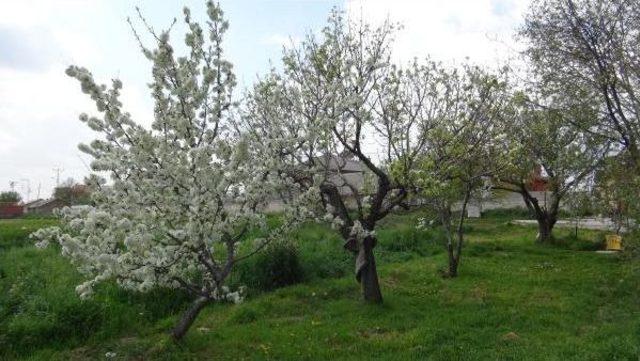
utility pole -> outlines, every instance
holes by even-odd
[[[58,167],[57,168],[53,168],[53,170],[56,175],[55,177],[56,181],[56,189],[59,185],[60,173],[65,169]]]
[[[30,199],[31,191],[30,180],[26,178],[21,179],[22,183],[23,181],[23,187],[25,182],[26,184],[27,195],[26,200],[27,202],[31,200]]]

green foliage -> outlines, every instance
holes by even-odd
[[[493,219],[503,221],[508,221],[518,219],[533,219],[531,213],[525,208],[513,208],[509,209],[496,209],[486,210],[482,212],[482,216]]]
[[[322,240],[315,244],[301,247],[301,263],[303,264],[305,279],[310,280],[332,278],[341,277],[353,273],[353,256],[343,249],[343,240],[337,239],[330,239]]]
[[[292,242],[288,240],[279,240],[270,244],[261,252],[248,259],[244,264],[238,265],[237,271],[239,284],[245,285],[251,289],[262,291],[270,291],[282,287],[298,283],[303,280],[303,269],[300,263],[297,246]]]
[[[91,203],[91,194],[88,186],[80,184],[70,184],[54,188],[54,199],[61,200],[70,205],[86,205]]]
[[[415,225],[409,224],[395,227],[391,229],[383,229],[378,234],[379,247],[382,252],[387,251],[397,253],[409,253],[420,256],[426,256],[441,253],[444,235],[438,230],[433,230],[417,229]]]
[[[93,300],[81,301],[73,288],[81,282],[81,277],[67,260],[60,256],[59,249],[35,249],[28,235],[38,228],[56,223],[52,219],[16,219],[0,221],[0,360],[28,354],[33,349],[75,347],[87,342],[116,336],[124,332],[138,332],[151,325],[158,320],[182,311],[189,300],[185,294],[171,290],[156,289],[146,294],[134,293],[122,290],[113,283],[108,283],[99,288]]]
[[[0,192],[0,203],[6,202],[9,203],[17,203],[21,201],[21,197],[19,193],[14,191],[8,191],[4,192]]]
[[[636,229],[632,232],[623,235],[623,250],[621,253],[621,258],[625,260],[637,262],[640,258],[640,231]]]
[[[640,195],[637,190],[640,189],[640,174],[633,171],[634,167],[627,155],[623,153],[606,159],[596,173],[593,195],[593,200],[594,206],[601,210],[602,213],[612,218],[617,227],[634,228],[631,219],[640,219]]]

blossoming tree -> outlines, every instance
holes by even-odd
[[[232,95],[235,83],[231,64],[223,58],[222,37],[228,26],[219,7],[212,2],[207,2],[207,31],[191,20],[189,9],[184,9],[184,20],[188,28],[185,39],[188,52],[186,56],[177,56],[169,41],[169,30],[158,33],[145,22],[157,45],[155,49],[147,48],[140,42],[143,53],[153,64],[153,80],[149,86],[155,103],[153,122],[149,130],[135,122],[124,109],[120,99],[121,81],[113,80],[111,87],[97,84],[89,70],[75,66],[68,67],[67,74],[79,80],[82,90],[95,102],[99,116],[80,115],[80,119],[103,136],[79,148],[93,157],[91,165],[94,171],[110,174],[111,184],[95,175],[90,178],[96,189],[91,198],[95,206],[62,210],[62,226],[40,230],[33,235],[43,247],[52,241],[60,244],[62,250],[88,279],[75,289],[83,299],[92,295],[94,286],[101,281],[114,280],[122,287],[143,292],[157,286],[184,290],[193,296],[194,301],[171,333],[175,339],[181,339],[204,306],[213,301],[241,301],[240,290],[230,291],[225,285],[225,280],[237,262],[258,250],[304,215],[305,208],[293,206],[286,211],[283,226],[268,230],[261,208],[280,190],[300,188],[279,172],[279,161],[261,156],[268,153],[262,143],[254,142],[239,132],[240,125],[234,115],[235,104]],[[296,200],[307,203],[305,197],[315,197],[312,185],[298,191]],[[263,238],[256,241],[247,239],[248,230],[262,229]]]
[[[299,46],[284,50],[282,73],[274,71],[258,83],[250,94],[245,115],[248,119],[253,135],[272,145],[269,149],[288,166],[285,173],[304,188],[314,184],[319,185],[326,220],[331,222],[345,240],[345,248],[356,255],[356,279],[361,283],[364,301],[378,303],[382,301],[373,249],[376,245],[375,225],[397,207],[406,207],[407,196],[411,191],[403,181],[404,177],[392,177],[389,166],[394,162],[403,162],[407,169],[412,169],[414,161],[424,146],[423,134],[430,125],[431,116],[426,99],[433,97],[427,85],[430,72],[424,67],[415,63],[404,71],[390,62],[390,48],[394,25],[386,23],[376,29],[365,24],[346,21],[340,12],[334,10],[320,36],[309,35]]]

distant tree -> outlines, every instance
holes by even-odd
[[[18,203],[21,201],[21,197],[19,193],[14,191],[8,191],[4,192],[0,192],[0,202],[14,203]]]
[[[171,332],[176,341],[183,337],[203,307],[215,301],[241,301],[240,290],[231,291],[225,283],[235,264],[261,249],[272,239],[277,238],[305,214],[305,206],[287,208],[281,227],[269,228],[262,210],[272,195],[283,188],[298,189],[295,184],[282,177],[277,162],[262,155],[270,153],[262,142],[254,142],[236,131],[235,104],[232,94],[235,84],[232,66],[222,55],[222,38],[228,26],[219,7],[210,0],[207,4],[208,34],[192,19],[188,8],[184,8],[184,21],[187,27],[185,42],[188,52],[186,56],[177,56],[169,40],[169,31],[156,32],[149,26],[157,48],[149,49],[140,43],[143,53],[152,63],[153,80],[150,87],[155,104],[153,121],[150,130],[133,121],[120,102],[121,81],[115,79],[110,87],[96,83],[88,69],[70,66],[66,73],[80,82],[81,88],[96,104],[100,117],[79,116],[81,120],[101,135],[89,145],[81,145],[80,149],[93,157],[91,169],[109,174],[112,182],[107,188],[99,177],[93,176],[89,182],[97,189],[93,197],[96,206],[63,209],[62,226],[39,230],[34,235],[40,247],[52,241],[59,243],[63,254],[71,259],[88,280],[75,288],[80,297],[91,297],[95,284],[107,280],[114,280],[123,288],[144,292],[155,287],[166,287],[183,290],[193,296],[193,302]],[[312,186],[308,192],[298,191],[301,205],[318,202]],[[256,239],[249,236],[261,231],[264,237]]]
[[[504,147],[505,166],[495,176],[494,188],[515,192],[521,195],[527,208],[538,224],[537,242],[548,243],[553,241],[552,231],[557,221],[561,202],[565,196],[593,173],[609,150],[608,143],[600,136],[584,131],[572,125],[579,122],[586,123],[595,117],[596,111],[589,107],[563,109],[554,102],[555,98],[549,99],[547,105],[541,96],[527,95],[520,92],[514,96],[510,113],[501,124],[502,140]],[[545,198],[542,202],[535,197],[531,184],[536,176],[544,176],[546,189]],[[535,167],[540,167],[541,175],[534,172]]]
[[[439,224],[443,227],[446,237],[446,249],[448,257],[448,268],[445,274],[449,277],[457,277],[464,241],[464,223],[467,216],[467,207],[472,197],[478,197],[487,184],[487,180],[499,166],[500,157],[496,145],[496,123],[508,101],[506,83],[502,76],[493,75],[478,67],[465,66],[460,69],[442,69],[437,71],[438,75],[429,78],[434,80],[428,84],[427,89],[441,94],[428,106],[433,115],[431,128],[422,136],[426,144],[416,163],[415,170],[400,172],[409,176],[420,200],[436,211],[437,219],[428,223]],[[429,220],[424,219],[422,226]]]
[[[636,172],[640,173],[640,70],[640,58],[637,53],[640,48],[640,2],[633,0],[533,0],[521,33],[530,45],[526,52],[536,73],[551,94],[560,95],[561,107],[580,109],[597,104],[598,116],[588,119],[565,119],[585,131],[597,134],[617,143],[630,154],[629,158]]]
[[[69,178],[59,186],[54,189],[53,198],[55,199],[64,201],[67,205],[86,205],[91,203],[91,193],[89,185],[77,183],[71,178]]]

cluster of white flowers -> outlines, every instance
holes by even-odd
[[[323,219],[317,219],[317,221],[323,221],[329,223],[332,229],[337,230],[345,225],[345,220],[338,215],[337,215],[333,206],[327,203],[325,207],[326,212],[322,218]]]
[[[353,225],[350,230],[350,237],[354,239],[359,243],[361,243],[365,238],[370,237],[374,237],[375,235],[375,231],[373,230],[368,230],[363,227],[360,221],[356,220],[357,221],[354,221]]]

